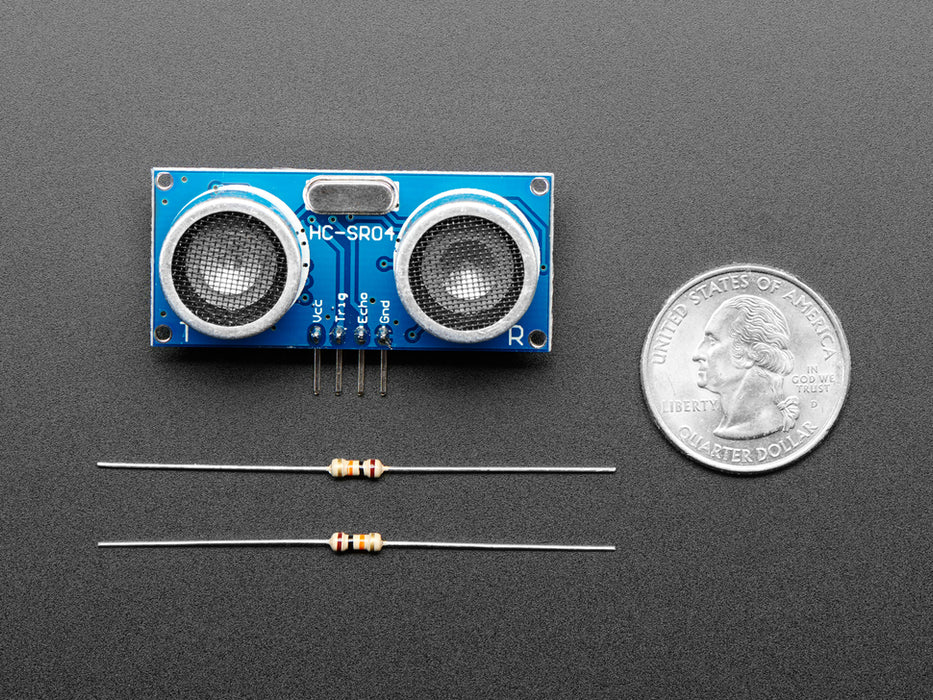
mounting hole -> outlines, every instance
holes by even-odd
[[[173,185],[173,177],[170,173],[166,172],[159,172],[156,177],[156,186],[161,190],[169,190]]]
[[[172,336],[172,330],[168,325],[160,324],[154,330],[154,336],[157,341],[163,343],[168,342]]]
[[[549,183],[547,179],[542,177],[536,177],[531,180],[530,188],[533,194],[540,196],[546,194],[549,190]]]
[[[541,330],[533,330],[528,337],[529,342],[534,348],[539,349],[545,346],[547,342],[547,334]]]

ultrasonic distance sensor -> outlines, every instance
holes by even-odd
[[[379,350],[383,378],[388,350],[547,352],[551,349],[553,270],[552,257],[553,175],[545,172],[438,172],[185,168],[164,167],[151,169],[152,234],[150,344],[159,347],[267,347],[321,350]]]

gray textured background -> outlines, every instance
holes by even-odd
[[[924,1],[645,1],[598,3],[360,3],[3,3],[0,121],[0,323],[3,420],[0,450],[0,694],[6,697],[365,696],[920,697],[931,693],[931,564],[930,254],[933,219],[933,5]],[[148,347],[149,172],[151,165],[555,171],[555,351],[549,356],[394,355],[389,398],[310,396],[310,355],[298,352],[156,351]],[[824,296],[844,322],[853,358],[851,391],[837,426],[818,450],[784,471],[753,479],[716,474],[681,457],[653,425],[641,399],[637,359],[650,322],[672,290],[707,268],[734,261],[760,262],[792,271]],[[386,463],[610,463],[620,468],[613,476],[391,476],[380,482],[330,482],[326,477],[106,472],[92,466],[97,459],[316,463],[336,455],[381,457]],[[335,529],[381,532],[388,538],[612,542],[620,551],[603,555],[405,551],[337,558],[325,550],[98,551],[97,539],[214,536],[325,536]]]

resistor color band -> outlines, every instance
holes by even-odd
[[[363,476],[369,478],[380,478],[387,468],[379,459],[370,459],[362,461],[334,458],[327,469],[331,476],[338,478]]]
[[[380,533],[356,534],[349,534],[342,532],[336,532],[329,538],[328,542],[332,550],[339,553],[351,550],[373,552],[380,552],[383,546],[383,541]]]

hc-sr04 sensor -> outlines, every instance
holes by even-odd
[[[152,169],[153,218],[152,231],[151,345],[313,348],[315,394],[320,390],[320,350],[337,350],[335,393],[342,389],[342,349],[358,349],[358,392],[362,394],[365,349],[381,349],[381,392],[385,393],[387,350],[467,350],[549,352],[551,339],[553,175],[544,173],[372,172],[174,168]]]

